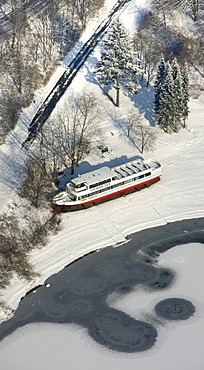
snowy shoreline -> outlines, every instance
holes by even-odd
[[[157,322],[158,337],[154,347],[144,352],[130,354],[111,351],[99,345],[89,337],[87,330],[75,325],[51,324],[31,324],[19,329],[0,343],[1,363],[3,370],[27,370],[29,364],[31,370],[39,369],[60,370],[65,370],[69,367],[76,370],[82,370],[85,364],[92,370],[109,368],[115,370],[122,370],[125,366],[130,370],[137,368],[144,370],[165,370],[179,369],[183,370],[202,369],[203,359],[203,342],[204,338],[203,321],[204,308],[200,283],[203,279],[203,265],[204,251],[203,246],[197,243],[175,247],[164,253],[158,259],[158,263],[166,266],[175,271],[177,275],[174,284],[169,289],[153,293],[138,290],[118,299],[111,299],[109,304],[135,318],[154,319],[151,314],[154,307],[161,299],[176,297],[188,299],[196,306],[196,313],[186,321],[172,322],[164,320]],[[190,265],[193,275],[188,273]]]
[[[5,290],[5,301],[11,300],[14,307],[12,311],[6,314],[2,317],[1,322],[8,320],[12,317],[19,304],[20,300],[25,296],[34,291],[40,286],[50,287],[50,280],[57,278],[57,274],[61,274],[66,267],[72,265],[84,257],[87,257],[91,254],[96,251],[100,253],[105,249],[111,250],[114,255],[114,248],[129,248],[129,245],[134,244],[136,254],[139,253],[137,258],[141,255],[153,256],[158,253],[163,253],[169,249],[181,244],[196,243],[204,243],[204,234],[203,232],[204,218],[197,218],[195,219],[191,219],[167,223],[163,225],[141,230],[125,237],[123,241],[118,243],[106,245],[100,248],[92,246],[89,252],[87,252],[83,255],[81,250],[77,257],[75,254],[75,259],[70,261],[70,263],[66,264],[58,270],[53,265],[53,271],[43,275],[41,274],[39,279],[32,282],[32,286],[31,288],[28,282],[27,286],[24,285],[22,290],[19,290],[19,283],[15,285],[13,282],[10,287]]]
[[[156,326],[158,333],[157,341],[152,348],[144,352],[130,354],[111,351],[95,342],[90,338],[86,329],[78,325],[52,324],[44,323],[30,324],[20,328],[3,340],[0,345],[1,363],[4,369],[10,370],[14,368],[21,369],[26,369],[28,356],[29,362],[35,353],[40,353],[37,367],[44,368],[64,370],[70,364],[77,370],[81,369],[84,361],[89,364],[91,370],[96,368],[97,363],[100,370],[104,369],[105,362],[114,370],[123,369],[125,364],[130,369],[134,369],[137,365],[142,369],[154,370],[178,368],[184,369],[201,368],[202,360],[203,326],[203,307],[202,293],[200,289],[200,283],[203,279],[203,254],[204,232],[203,228],[204,218],[171,223],[160,227],[144,230],[129,236],[130,242],[137,247],[133,250],[134,256],[138,255],[148,252],[153,255],[155,249],[163,248],[162,253],[157,258],[158,266],[172,269],[176,275],[170,287],[166,289],[151,291],[139,288],[125,295],[113,295],[108,298],[108,306],[121,311],[134,318],[142,320],[149,320]],[[154,306],[161,300],[175,297],[190,300],[196,308],[194,315],[187,320],[174,322],[163,320],[155,321]],[[43,287],[44,293],[53,287],[58,288],[60,274],[65,285],[63,272],[52,277],[47,281],[51,283],[50,288]],[[79,268],[80,272],[86,269],[87,262],[81,261]],[[109,247],[110,253],[110,259],[114,256],[117,248]],[[52,305],[50,301],[48,312],[52,313]],[[73,263],[72,269],[74,275],[77,271]],[[30,303],[31,305],[36,295],[32,294]],[[30,368],[36,368],[36,360]],[[80,358],[76,355],[80,349]],[[29,309],[25,310],[29,317]],[[99,254],[106,252],[102,249]],[[145,249],[140,248],[143,243]],[[124,250],[127,246],[120,247]],[[97,252],[96,258],[100,259]],[[13,356],[8,355],[12,352]]]

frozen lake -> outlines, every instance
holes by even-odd
[[[155,345],[147,351],[132,354],[122,353],[110,350],[97,343],[88,335],[87,330],[76,325],[54,324],[30,324],[18,329],[0,343],[0,361],[2,370],[52,370],[63,370],[69,368],[73,370],[79,370],[88,366],[89,370],[103,370],[107,366],[114,370],[121,370],[126,367],[130,370],[137,368],[141,370],[201,370],[203,365],[204,317],[204,295],[201,286],[204,276],[203,264],[204,256],[203,244],[194,243],[175,247],[163,253],[158,259],[158,263],[161,267],[172,268],[177,275],[169,289],[158,291],[148,291],[138,286],[135,291],[124,295],[113,293],[108,297],[108,305],[122,311],[135,318],[150,320],[156,327],[158,335]],[[174,297],[188,299],[196,308],[195,314],[186,320],[169,321],[157,316],[154,311],[155,305],[161,300]]]

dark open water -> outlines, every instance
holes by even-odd
[[[35,292],[29,292],[21,301],[13,317],[0,325],[0,340],[10,334],[18,328],[29,323],[42,322],[61,323],[65,324],[74,323],[87,328],[90,336],[99,343],[113,350],[124,352],[134,352],[147,350],[154,345],[157,337],[157,330],[152,323],[136,320],[125,313],[110,307],[106,303],[106,299],[109,294],[116,292],[122,295],[132,291],[135,286],[140,283],[148,291],[167,289],[175,278],[173,270],[157,267],[157,258],[159,254],[177,245],[199,242],[204,244],[204,218],[172,223],[138,232],[129,236],[126,243],[115,248],[111,246],[90,254],[69,265],[60,272],[50,277],[43,286],[38,287]],[[157,305],[154,313],[169,320],[184,320],[193,314],[196,309],[191,302],[176,298],[166,300]]]

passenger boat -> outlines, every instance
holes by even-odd
[[[99,169],[79,175],[66,184],[66,190],[57,194],[53,199],[53,204],[56,206],[60,206],[62,212],[72,210],[83,209],[102,202],[106,200],[115,198],[125,193],[128,193],[150,185],[159,180],[162,174],[162,165],[157,161],[149,159],[149,160],[140,159],[136,160],[130,161],[112,168],[105,166]]]

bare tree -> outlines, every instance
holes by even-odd
[[[153,149],[155,144],[156,136],[155,129],[146,124],[142,123],[144,124],[139,123],[141,124],[137,124],[135,128],[135,133],[137,140],[137,144],[141,153],[145,152],[144,151],[144,150],[148,150],[148,151]]]
[[[47,174],[46,170],[43,165],[43,160],[41,163],[36,157],[36,160],[32,159],[27,159],[25,163],[26,169],[26,176],[18,190],[18,194],[23,197],[28,199],[33,206],[37,208],[46,203],[46,195],[52,191],[52,184],[48,175]]]
[[[103,0],[97,0],[93,1],[89,0],[78,0],[77,3],[77,12],[82,25],[82,29],[84,29],[87,23],[88,17],[93,16],[95,12],[104,2]]]
[[[0,288],[3,288],[7,286],[10,278],[11,278],[14,272],[20,277],[29,280],[34,277],[34,272],[33,274],[32,268],[28,261],[28,251],[29,247],[28,243],[28,239],[25,238],[29,236],[27,230],[24,230],[24,236],[17,218],[14,214],[9,215],[3,214],[0,219],[0,257],[1,261],[0,284]]]
[[[97,102],[93,95],[84,93],[77,96],[73,95],[69,102],[64,106],[63,110],[59,110],[54,118],[50,120],[48,124],[44,128],[41,139],[41,143],[46,149],[50,158],[50,163],[52,162],[53,167],[60,164],[63,166],[71,165],[71,174],[74,174],[74,168],[90,151],[100,141],[101,133],[98,127],[98,123],[100,118],[100,113],[97,107]]]
[[[161,52],[160,47],[157,43],[154,37],[144,30],[140,30],[142,31],[136,33],[134,39],[134,50],[138,53],[141,64],[142,78],[146,77],[146,86],[148,87],[150,83],[154,76],[156,67],[160,58]]]
[[[39,45],[39,51],[42,57],[42,61],[43,71],[45,72],[50,64],[51,60],[54,59],[55,46],[54,43],[55,33],[55,29],[54,20],[50,18],[49,13],[42,13],[39,17],[37,21],[35,23],[35,28],[34,33]]]
[[[15,47],[16,43],[17,42],[25,35],[26,29],[28,25],[27,15],[25,11],[21,1],[17,0],[8,0],[6,5],[7,7],[7,13],[9,10],[10,28],[11,26],[10,37],[10,47],[13,49]]]
[[[7,88],[3,86],[1,86],[0,100],[0,123],[1,131],[5,134],[7,134],[10,130],[14,128],[18,118],[22,106],[21,97],[20,97],[18,92],[16,92],[14,88],[8,83]]]
[[[17,92],[25,97],[24,101],[27,105],[30,101],[30,97],[32,97],[33,91],[36,87],[36,81],[40,79],[38,66],[33,61],[32,53],[31,52],[33,44],[33,39],[31,31],[28,22],[26,14],[22,9],[18,7],[13,10],[10,17],[12,21],[12,28],[10,37],[7,36],[3,38],[1,53],[2,54],[1,64],[1,68],[4,76],[11,80],[8,85],[11,85],[12,80],[13,86],[17,91]],[[22,96],[20,101],[24,102],[23,101]]]
[[[70,16],[71,9],[64,6],[62,6],[56,17],[57,17],[57,23],[55,37],[55,42],[57,42],[60,55],[64,55],[74,44],[78,39],[80,34],[80,26],[76,23],[74,22],[72,12]],[[72,5],[74,8],[74,3]]]
[[[203,0],[157,0],[153,3],[153,7],[155,7],[161,12],[166,15],[169,11],[176,10],[178,10],[184,12],[190,11],[192,15],[195,22],[198,20],[199,10],[200,3],[201,4],[203,4]]]
[[[151,5],[151,7],[153,11],[154,12],[155,12],[159,13],[162,17],[163,25],[166,26],[167,24],[166,20],[169,9],[164,5],[164,1],[162,0],[154,0]]]
[[[191,11],[193,18],[195,22],[198,20],[199,7],[199,3],[201,3],[204,1],[202,0],[174,0],[168,1],[170,0],[164,0],[164,6],[166,6],[170,7],[174,9],[180,10],[185,12],[186,11]]]
[[[132,110],[128,112],[127,117],[125,120],[125,131],[128,138],[132,138],[132,137],[134,133],[135,125],[136,127],[137,123],[141,123],[142,121],[142,116],[139,112],[134,109],[132,109]]]
[[[133,110],[129,112],[125,121],[126,132],[127,136],[130,140],[138,149],[141,153],[143,153],[145,149],[149,150],[153,149],[155,142],[156,138],[156,134],[154,130],[154,129],[144,122],[144,119],[142,115],[138,112],[134,110]]]
[[[59,230],[60,218],[59,216],[52,216],[51,211],[49,212],[44,206],[43,210],[38,211],[33,209],[28,200],[24,202],[18,202],[16,197],[17,204],[11,204],[5,212],[0,217],[0,263],[1,267],[0,272],[0,289],[7,287],[14,272],[22,279],[30,280],[38,275],[34,272],[29,260],[29,252],[38,246],[38,248],[46,243],[48,233],[55,233]],[[19,220],[19,215],[21,214],[25,215],[23,220]]]

